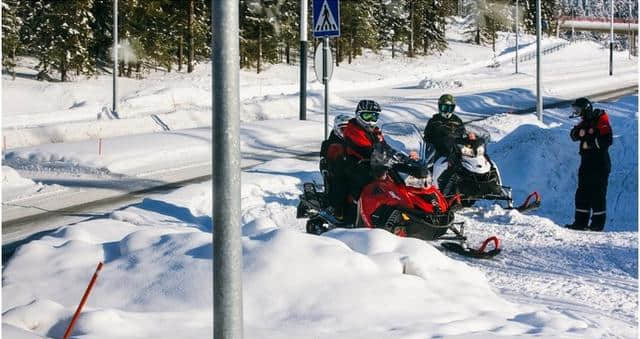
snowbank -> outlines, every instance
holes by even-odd
[[[295,200],[301,181],[313,178],[314,163],[291,160],[277,160],[242,175],[243,226],[245,335],[249,338],[333,337],[350,338],[381,338],[438,336],[489,337],[497,336],[594,337],[603,331],[578,318],[542,307],[507,302],[493,291],[481,271],[447,257],[429,243],[414,239],[400,238],[381,230],[335,230],[319,237],[300,232],[300,221],[294,221]],[[110,218],[92,220],[60,228],[53,234],[20,247],[3,271],[3,326],[12,330],[57,337],[61,335],[97,263],[102,260],[106,265],[73,334],[101,338],[132,336],[165,338],[211,336],[212,270],[211,218],[207,211],[211,207],[210,182],[186,187],[164,196],[154,196],[139,204],[113,213]]]

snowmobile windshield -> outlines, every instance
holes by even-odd
[[[414,124],[401,122],[394,122],[381,125],[381,130],[384,136],[386,143],[397,152],[406,156],[413,161],[412,166],[416,166],[420,168],[426,168],[428,161],[426,157],[427,152],[421,131]],[[431,177],[415,177],[406,173],[398,173],[404,181],[406,185],[418,188],[422,188],[431,184]]]
[[[426,164],[425,154],[426,150],[423,138],[420,130],[413,123],[397,122],[382,124],[381,130],[387,144],[396,151],[397,151],[422,164]]]

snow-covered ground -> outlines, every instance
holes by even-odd
[[[320,179],[316,160],[303,160],[299,156],[318,149],[323,134],[321,85],[310,83],[308,121],[298,121],[297,68],[280,64],[258,75],[244,70],[241,75],[241,146],[245,164],[257,165],[242,172],[245,335],[249,338],[336,337],[344,338],[451,337],[637,338],[638,293],[638,204],[637,145],[638,95],[632,95],[610,103],[595,103],[609,112],[614,132],[606,233],[573,232],[559,226],[571,221],[578,163],[577,147],[567,136],[572,125],[566,109],[546,110],[544,124],[531,115],[499,114],[535,105],[535,61],[520,64],[521,74],[513,75],[513,35],[503,34],[496,52],[460,41],[459,30],[449,32],[450,48],[441,55],[412,59],[402,57],[390,60],[388,50],[378,54],[367,52],[350,65],[342,64],[333,72],[331,114],[350,113],[358,100],[367,96],[381,102],[384,121],[410,121],[422,128],[434,111],[437,97],[446,90],[458,96],[458,109],[465,119],[489,117],[477,123],[491,132],[493,142],[488,149],[518,201],[535,189],[543,196],[543,207],[528,216],[486,203],[462,210],[456,217],[465,222],[472,245],[495,233],[502,239],[504,250],[495,260],[475,261],[438,251],[437,244],[397,237],[381,230],[335,230],[319,237],[304,234],[304,221],[294,217],[302,182]],[[212,312],[211,182],[185,187],[169,194],[149,196],[138,204],[119,209],[105,217],[67,225],[46,236],[21,246],[3,268],[3,335],[13,338],[61,337],[99,260],[106,264],[73,334],[78,337],[104,338],[125,337],[210,337]],[[144,80],[122,80],[119,119],[101,110],[111,102],[109,76],[69,83],[43,83],[24,78],[11,80],[3,74],[3,131],[7,149],[3,155],[3,204],[77,187],[113,187],[124,190],[155,173],[209,163],[210,152],[210,66],[204,63],[193,73],[152,73]],[[616,75],[608,78],[608,52],[592,42],[580,42],[544,58],[545,100],[564,99],[637,83],[637,60],[627,60],[627,53],[615,53]],[[520,39],[526,50],[535,49],[531,35]],[[545,43],[552,46],[563,41],[548,39]]]

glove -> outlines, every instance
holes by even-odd
[[[574,126],[570,132],[570,136],[572,140],[572,141],[576,141],[580,140],[579,131],[581,130],[581,126],[579,124],[578,126]]]

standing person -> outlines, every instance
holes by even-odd
[[[607,113],[600,109],[593,109],[591,102],[585,98],[579,98],[574,101],[572,105],[574,112],[573,116],[582,118],[579,124],[573,127],[570,133],[571,140],[579,142],[579,152],[581,156],[581,161],[578,174],[578,185],[575,196],[575,218],[573,224],[565,226],[570,229],[581,230],[603,231],[606,219],[606,196],[609,174],[612,167],[608,150],[613,141],[612,132]],[[591,225],[587,224],[591,216]]]

